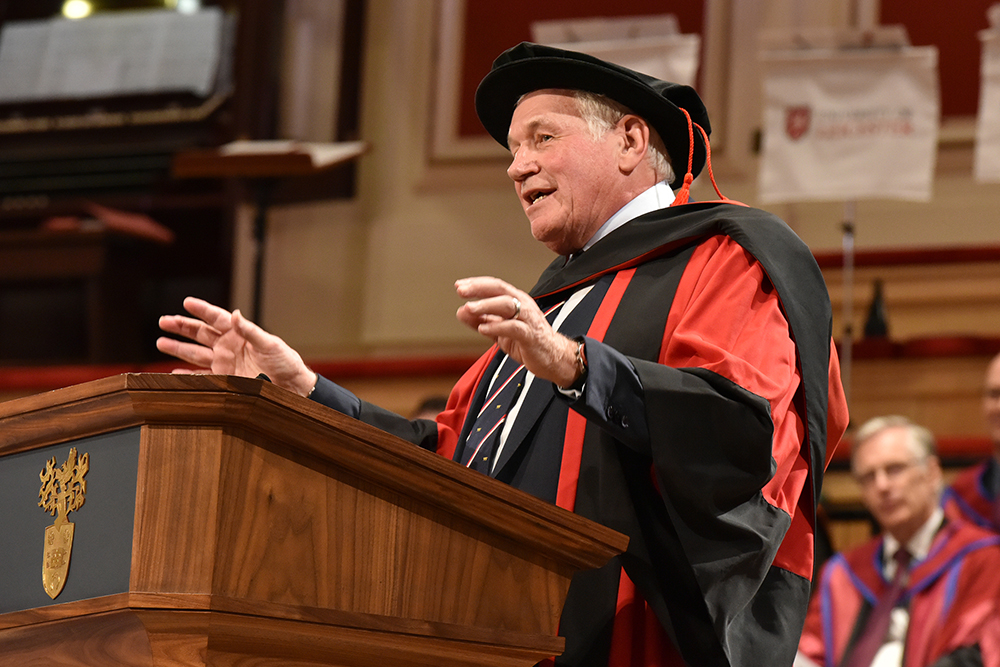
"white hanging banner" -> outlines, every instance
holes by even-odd
[[[763,72],[763,144],[759,175],[760,198],[768,202],[843,200],[884,198],[925,201],[931,197],[940,115],[936,46],[904,48],[816,49],[762,53]]]
[[[982,42],[981,77],[979,106],[977,120],[974,171],[975,179],[980,182],[1000,182],[1000,25],[991,30],[981,31],[979,35]]]

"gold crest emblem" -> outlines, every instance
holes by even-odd
[[[42,583],[47,594],[53,599],[59,595],[63,588],[67,577],[75,527],[67,518],[69,512],[78,510],[85,502],[86,482],[83,478],[89,470],[89,454],[85,453],[78,459],[76,447],[70,449],[67,461],[57,469],[55,457],[47,461],[45,469],[39,473],[41,483],[38,506],[57,518],[53,525],[46,528],[42,569]]]

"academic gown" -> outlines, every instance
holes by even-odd
[[[949,520],[938,532],[927,557],[913,565],[901,602],[909,608],[910,620],[904,644],[903,667],[982,665],[996,667],[1000,662],[1000,579],[995,575],[1000,562],[1000,537],[971,524]],[[891,585],[883,576],[881,557],[884,539],[880,536],[846,553],[834,556],[824,568],[817,593],[813,598],[800,644],[800,652],[824,667],[835,667],[843,662],[848,647],[854,644],[876,600]]]
[[[994,499],[987,482],[994,475],[999,474],[995,458],[991,457],[985,461],[962,471],[945,490],[942,496],[942,505],[947,516],[954,519],[960,519],[997,532],[1000,527],[993,524],[992,516]]]
[[[544,310],[584,286],[594,286],[560,329],[567,336],[584,335],[589,372],[582,396],[575,401],[559,393],[551,383],[536,380],[531,386],[491,475],[630,536],[629,550],[603,568],[578,574],[572,582],[559,627],[568,644],[554,664],[578,667],[621,665],[757,666],[791,664],[808,604],[816,502],[824,468],[848,421],[831,334],[830,304],[823,279],[808,249],[782,221],[762,211],[726,203],[699,203],[663,209],[641,216],[608,235],[570,263],[558,257],[530,293]],[[412,422],[355,398],[348,406],[336,385],[321,379],[312,398],[462,462],[467,435],[503,353],[493,347],[461,378],[437,422]]]

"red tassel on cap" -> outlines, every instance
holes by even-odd
[[[682,186],[675,196],[675,198],[671,206],[681,205],[688,203],[690,194],[690,186],[693,181],[693,176],[690,171],[684,176],[684,181]]]
[[[711,150],[709,140],[707,134],[701,126],[696,123],[694,125],[700,132],[704,140],[706,148],[706,162],[707,168],[712,185],[720,200],[725,202],[743,206],[748,206],[745,204],[725,197],[721,192],[715,180],[711,162]]]
[[[693,124],[689,113],[683,107],[679,107],[687,119],[689,152],[687,164],[687,169],[683,181],[683,185],[676,194],[675,199],[671,206],[681,205],[688,203],[690,195],[690,186],[694,179],[693,173],[693,161],[694,145]]]
[[[703,137],[706,151],[706,165],[713,188],[721,201],[742,206],[748,205],[725,197],[721,192],[715,180],[711,162],[711,152],[710,143],[706,132],[699,124],[693,123],[689,114],[684,108],[679,107],[687,119],[689,139],[689,153],[687,167],[682,186],[676,194],[675,199],[671,206],[687,204],[690,198],[690,186],[694,179],[693,173],[693,155],[694,151],[693,130],[696,127]]]

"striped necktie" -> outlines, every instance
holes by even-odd
[[[500,438],[500,433],[510,408],[514,405],[526,379],[526,370],[524,366],[508,356],[502,364],[495,384],[483,405],[466,443],[466,449],[470,454],[465,466],[489,474],[490,470],[490,462]]]
[[[462,462],[468,467],[486,474],[490,473],[502,430],[510,410],[514,406],[526,380],[527,370],[524,366],[508,355],[501,366],[466,441]],[[564,302],[560,302],[548,310],[545,314],[550,324],[554,321],[556,314]]]
[[[896,571],[892,582],[879,598],[867,619],[866,624],[851,652],[845,667],[869,667],[885,640],[889,629],[891,614],[903,591],[908,579],[908,572],[911,556],[903,547],[895,553]]]

